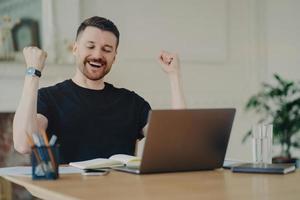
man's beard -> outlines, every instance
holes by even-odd
[[[85,59],[82,66],[81,65],[80,70],[84,75],[85,77],[91,80],[95,81],[103,79],[109,72],[110,71],[110,67],[108,66],[106,61],[101,59],[97,60],[91,59]],[[101,73],[97,72],[92,74],[88,68],[92,69],[94,66],[95,70],[99,70],[101,67]],[[100,66],[91,65],[90,62],[95,62],[102,65],[99,67]]]

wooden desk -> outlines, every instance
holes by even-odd
[[[226,170],[221,170],[196,172],[175,173],[144,175],[136,175],[119,172],[112,172],[106,176],[83,176],[79,174],[65,175],[61,175],[60,179],[56,181],[33,181],[28,177],[21,177],[5,176],[4,178],[10,181],[23,186],[35,196],[44,199],[55,200],[94,199],[113,199],[124,200],[147,199],[169,199],[173,200],[200,199],[229,199],[258,200],[262,199],[271,200],[300,200],[300,191],[299,187],[300,181],[300,171],[285,175],[249,174],[239,174]]]

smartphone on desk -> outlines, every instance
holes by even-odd
[[[83,173],[82,171],[82,175],[89,176],[103,175],[101,176],[106,175],[111,171],[108,169],[85,169]]]

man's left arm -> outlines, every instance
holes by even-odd
[[[175,53],[170,53],[165,51],[161,51],[159,55],[158,60],[162,68],[168,76],[170,81],[171,91],[171,104],[173,109],[182,109],[186,108],[186,106],[183,91],[181,80],[180,69],[180,63],[178,55]]]
[[[164,71],[168,76],[170,81],[171,91],[171,104],[173,109],[182,109],[186,108],[185,100],[181,81],[180,68],[180,61],[178,55],[174,53],[170,53],[165,51],[161,51],[159,55],[158,60],[161,66]],[[148,122],[143,128],[142,131],[143,135],[146,136],[148,126]]]

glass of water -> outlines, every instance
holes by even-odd
[[[253,161],[254,163],[258,163],[271,164],[272,162],[272,153],[273,133],[273,125],[271,124],[258,124],[254,126],[253,125],[252,131],[253,151]]]

